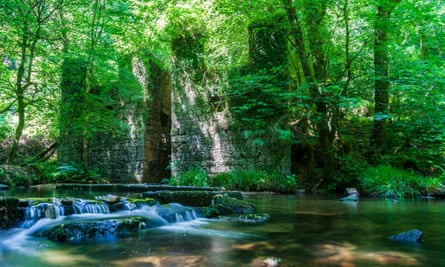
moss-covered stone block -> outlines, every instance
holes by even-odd
[[[231,197],[223,194],[219,195],[216,195],[214,199],[212,207],[216,209],[217,210],[219,214],[223,215],[234,214],[248,214],[255,213],[256,209],[255,205],[249,202]]]
[[[15,198],[0,198],[0,229],[8,228],[13,226],[17,224],[20,220],[22,220],[24,215],[22,210],[19,207],[19,200]]]
[[[50,240],[58,242],[78,242],[92,240],[104,240],[111,239],[137,232],[141,230],[147,229],[159,226],[157,222],[141,216],[131,216],[133,217],[117,218],[100,221],[79,221],[62,224],[47,229],[35,235],[41,237],[46,237]]]

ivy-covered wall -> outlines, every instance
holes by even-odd
[[[252,24],[249,28],[249,64],[235,71],[236,75],[211,70],[205,63],[204,32],[185,31],[172,40],[172,72],[165,71],[150,55],[143,57],[128,56],[119,63],[119,81],[111,92],[112,105],[107,107],[126,127],[114,132],[113,128],[88,131],[88,146],[84,146],[81,134],[85,134],[84,129],[72,126],[81,124],[66,124],[62,129],[66,134],[59,152],[59,158],[62,163],[81,162],[84,148],[88,148],[88,162],[90,169],[97,169],[116,182],[158,182],[165,178],[196,168],[204,169],[209,175],[239,170],[257,170],[278,171],[284,174],[290,174],[290,146],[279,133],[286,124],[282,117],[286,108],[282,96],[287,90],[287,64],[286,60],[287,42],[286,33],[275,20]],[[83,80],[85,76],[74,73],[70,68],[78,68],[84,73],[83,65],[72,61],[64,73],[66,82],[62,87],[65,101],[62,107],[66,110],[61,119],[66,122],[73,119],[81,121],[81,101],[85,102],[86,96],[74,89],[84,87]]]
[[[275,22],[253,24],[249,29],[250,37],[249,64],[236,72],[237,77],[232,79],[229,75],[222,75],[207,67],[204,60],[203,33],[185,32],[173,41],[172,103],[171,155],[173,176],[194,168],[203,168],[210,175],[229,171],[255,169],[259,170],[278,171],[284,174],[290,174],[290,145],[281,139],[277,130],[280,126],[280,117],[284,114],[283,103],[275,103],[283,98],[277,97],[287,90],[286,52],[287,48],[286,32],[277,27]],[[224,96],[213,93],[225,91],[217,87],[229,83],[231,88]],[[252,84],[252,78],[258,82],[245,93],[239,94],[242,88],[247,88],[245,84]],[[260,97],[267,100],[260,106],[253,104]],[[273,86],[273,93],[269,90]]]
[[[170,79],[168,73],[159,66],[148,55],[144,57],[138,57],[130,56],[121,58],[119,65],[118,81],[109,93],[110,102],[104,103],[97,102],[94,97],[90,100],[99,106],[107,105],[103,108],[111,113],[107,117],[103,114],[98,114],[99,119],[96,124],[84,123],[81,117],[82,109],[87,101],[84,93],[77,93],[86,87],[82,83],[86,76],[70,71],[76,64],[70,62],[71,66],[64,74],[64,80],[71,81],[62,85],[63,98],[62,109],[67,111],[62,114],[62,121],[66,126],[62,127],[62,144],[58,151],[58,158],[61,163],[68,164],[75,164],[80,167],[84,159],[84,148],[88,148],[87,158],[89,170],[98,172],[116,182],[138,183],[145,182],[158,182],[169,176],[168,168],[170,149],[170,140],[169,136],[170,122]],[[88,144],[85,146],[84,136],[86,136]]]

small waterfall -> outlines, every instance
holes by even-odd
[[[28,207],[24,208],[24,222],[22,223],[22,227],[27,228],[31,226],[36,222],[41,219],[47,218],[51,219],[55,219],[61,216],[64,216],[65,210],[63,206],[57,201],[49,203],[40,203],[36,204],[28,203]]]
[[[124,204],[126,210],[134,210],[138,208],[136,204],[131,202],[125,201]]]
[[[35,224],[38,221],[42,219],[54,219],[65,216],[76,214],[109,214],[110,212],[109,205],[104,202],[80,199],[75,200],[67,199],[62,200],[56,199],[51,200],[51,202],[45,202],[33,203],[29,201],[24,208],[24,221],[21,226],[23,228],[28,228]]]
[[[95,215],[109,217],[141,216],[153,219],[159,225],[163,225],[180,222],[196,220],[199,216],[195,210],[177,203],[171,203],[165,206],[157,205],[151,207],[148,203],[142,205],[139,201],[137,206],[133,201],[129,201],[124,198],[114,198],[118,200],[110,201],[111,196],[107,196],[107,200],[105,197],[99,197],[94,200],[65,198],[66,199],[51,199],[47,202],[38,201],[29,201],[24,209],[24,221],[21,228],[29,228],[41,219],[57,219],[63,217],[75,215],[77,217],[84,215]]]
[[[33,237],[44,237],[54,241],[63,241],[76,242],[86,240],[95,240],[114,239],[122,235],[151,228],[175,226],[182,228],[181,224],[190,224],[199,223],[197,212],[192,208],[176,203],[171,203],[167,205],[161,205],[151,200],[128,200],[124,198],[107,196],[107,200],[99,197],[94,200],[77,198],[53,199],[44,200],[38,199],[30,200],[21,204],[24,211],[24,221],[20,229],[16,228],[17,233],[3,243],[2,239],[0,243],[8,244],[8,246],[15,246],[12,244],[20,244]]]
[[[110,212],[109,206],[107,203],[101,202],[95,202],[87,200],[79,199],[74,203],[73,203],[75,214],[109,214]]]

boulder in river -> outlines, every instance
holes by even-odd
[[[358,201],[359,199],[359,193],[357,189],[353,187],[349,187],[351,188],[346,188],[346,195],[338,200],[342,201]]]
[[[256,206],[252,203],[246,201],[231,197],[225,194],[219,194],[214,197],[212,207],[216,209],[220,215],[237,214],[250,214],[255,213],[256,209]]]
[[[411,230],[397,234],[398,235],[393,235],[388,238],[391,240],[404,242],[413,243],[421,243],[423,240],[423,232],[417,229],[411,229]]]
[[[0,184],[0,190],[8,190],[9,188],[9,186],[4,184]]]

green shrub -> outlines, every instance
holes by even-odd
[[[33,171],[38,178],[40,183],[51,183],[56,182],[56,178],[57,178],[55,174],[58,166],[57,165],[56,161],[46,161],[44,162],[39,162],[33,163],[28,165]]]
[[[93,169],[86,171],[84,170],[82,165],[74,162],[70,162],[69,164],[67,163],[58,166],[55,170],[48,172],[49,179],[60,182],[70,182],[87,183],[91,183],[98,182],[102,177],[97,169]]]
[[[169,185],[182,185],[205,186],[223,187],[229,190],[256,191],[258,192],[263,191],[294,192],[297,186],[296,175],[283,176],[278,173],[273,171],[271,172],[260,170],[249,170],[220,173],[208,178],[206,172],[201,168],[194,168],[179,175],[169,178]]]
[[[247,170],[245,171],[240,171],[234,172],[234,182],[239,190],[248,191],[262,191],[267,190],[267,173],[263,171],[251,170]]]
[[[210,183],[212,186],[219,187],[224,187],[229,190],[236,190],[236,187],[233,182],[234,180],[234,176],[232,172],[223,172],[225,173],[221,173],[217,174],[210,178]]]
[[[218,174],[212,177],[211,182],[211,186],[222,186],[229,190],[258,191],[263,191],[290,192],[294,192],[297,186],[296,175],[283,176],[277,172],[271,172],[259,170],[246,170],[244,171],[236,171]]]
[[[292,193],[296,190],[298,185],[297,180],[297,178],[295,174],[294,174],[283,177],[277,177],[273,185],[272,191],[287,193]]]
[[[366,193],[377,193],[377,194],[389,197],[397,197],[402,198],[408,196],[413,197],[421,194],[425,195],[429,195],[435,192],[441,187],[440,178],[429,177],[425,177],[410,171],[398,169],[388,165],[379,165],[374,167],[370,167],[364,170],[359,177],[360,187]]]
[[[169,179],[169,183],[170,185],[174,185],[183,186],[183,185],[190,186],[208,186],[207,178],[207,174],[205,170],[201,168],[197,167],[196,167],[182,173],[176,176],[174,176]]]
[[[442,179],[439,177],[421,177],[421,178],[417,180],[417,185],[421,194],[427,196],[432,195],[436,193],[442,188],[443,188]]]
[[[6,184],[12,186],[27,186],[38,183],[38,177],[33,173],[31,169],[15,165],[5,165],[0,167],[0,183]]]

